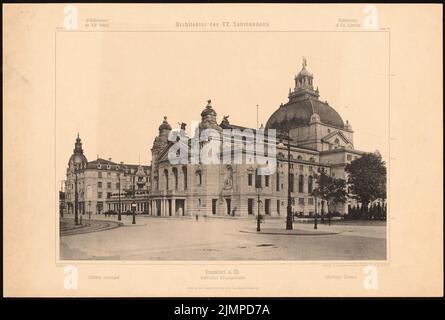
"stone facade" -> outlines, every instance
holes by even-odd
[[[242,138],[231,136],[225,138],[225,130],[229,129],[257,133],[256,129],[231,124],[226,115],[218,125],[217,113],[209,100],[201,113],[201,121],[192,136],[183,140],[173,140],[173,133],[186,136],[185,124],[181,125],[181,130],[173,130],[165,116],[151,149],[151,166],[124,165],[101,159],[89,163],[85,157],[78,182],[80,187],[80,200],[84,211],[85,191],[90,187],[93,195],[92,206],[102,203],[104,208],[115,211],[121,206],[122,213],[127,210],[132,202],[138,203],[136,212],[156,216],[192,216],[196,215],[219,216],[254,216],[258,213],[278,217],[286,217],[289,187],[291,191],[292,212],[306,215],[313,215],[316,209],[320,213],[322,207],[326,209],[326,204],[319,200],[317,205],[310,192],[315,186],[314,176],[321,167],[329,174],[337,178],[348,179],[344,169],[347,163],[361,156],[364,152],[354,149],[353,141],[353,131],[348,121],[344,122],[338,113],[327,103],[319,100],[319,90],[313,86],[313,76],[306,68],[305,60],[302,69],[295,78],[295,88],[289,92],[289,102],[279,107],[270,117],[264,129],[266,136],[271,129],[286,133],[289,138],[280,142],[276,140],[276,170],[269,175],[256,175],[260,164],[250,163],[248,159],[252,152]],[[204,150],[212,143],[230,139],[229,149],[221,149],[216,157],[221,160],[224,154],[240,154],[244,160],[240,163],[224,162],[209,164],[191,161],[189,155],[187,163],[173,164],[169,159],[169,151],[176,143],[182,143],[184,148],[190,148],[193,143],[193,136],[199,135],[207,129],[212,129],[218,135],[209,139],[199,140],[198,146],[200,151]],[[67,169],[67,202],[72,204],[73,198],[72,191],[74,172],[71,166]],[[348,199],[348,203],[338,205],[332,209],[344,215],[353,201]],[[121,182],[124,187],[120,197],[116,187],[117,173],[121,173]],[[98,188],[99,172],[103,172],[101,183],[111,183],[111,188]],[[290,144],[290,159],[291,185],[288,186],[288,144]],[[76,144],[74,154],[84,156]],[[131,183],[136,180],[142,182],[132,189]],[[99,193],[107,191],[108,197],[98,197]]]
[[[106,160],[98,157],[96,160],[89,162],[83,152],[82,143],[80,137],[78,136],[75,144],[75,148],[68,164],[65,183],[66,209],[68,213],[73,213],[75,205],[75,184],[77,175],[78,209],[79,213],[84,214],[89,212],[99,214],[112,210],[119,209],[108,200],[118,196],[120,190],[122,200],[128,199],[125,201],[121,201],[122,211],[130,210],[131,201],[128,196],[134,190],[139,197],[141,193],[148,194],[149,186],[149,181],[150,167],[146,166],[126,164],[122,162],[118,163],[112,162],[111,159]],[[74,160],[76,156],[81,159],[81,163],[77,165]],[[140,208],[140,212],[144,212],[144,208]]]
[[[155,139],[152,149],[151,171],[153,184],[150,197],[150,214],[162,216],[189,215],[226,216],[252,216],[258,214],[258,199],[260,213],[272,216],[285,216],[287,211],[288,180],[287,155],[287,143],[277,147],[277,171],[268,176],[255,177],[258,165],[245,163],[239,164],[192,164],[172,165],[166,155],[172,143],[167,139],[172,129],[165,118],[159,129],[159,134]],[[309,194],[315,186],[314,174],[322,166],[328,173],[337,178],[347,179],[344,166],[364,153],[353,148],[353,132],[349,123],[344,123],[336,111],[325,102],[320,102],[318,88],[314,91],[312,74],[306,70],[306,62],[295,79],[296,85],[294,90],[289,92],[289,103],[280,107],[269,120],[266,129],[286,130],[291,138],[291,182],[292,212],[307,215],[315,214],[315,199]],[[250,128],[230,124],[227,115],[219,125],[216,121],[217,114],[209,100],[201,115],[201,121],[197,130],[201,131],[210,128],[220,133],[223,129],[238,129],[242,131]],[[347,213],[347,206],[354,201],[350,200],[345,204],[339,204],[334,210],[343,214]],[[325,204],[318,200],[318,212]],[[232,139],[231,152],[237,150]],[[241,152],[246,158],[247,150],[242,148]],[[261,189],[256,188],[256,181],[260,182]],[[205,147],[205,142],[200,144],[201,149]],[[276,112],[285,113],[275,117]],[[285,121],[279,122],[281,116]]]

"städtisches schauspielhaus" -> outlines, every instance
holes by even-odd
[[[206,215],[221,215],[241,216],[256,215],[260,198],[260,214],[285,217],[288,193],[288,141],[290,141],[290,187],[292,202],[292,211],[298,214],[313,215],[316,207],[311,192],[315,184],[315,175],[319,167],[323,167],[333,177],[346,179],[345,165],[365,153],[354,149],[352,128],[348,121],[344,121],[334,108],[319,99],[319,92],[313,83],[313,76],[307,69],[305,60],[302,68],[295,78],[295,88],[289,92],[288,103],[280,105],[267,121],[264,132],[274,128],[279,133],[285,131],[290,139],[276,140],[276,170],[269,175],[257,175],[257,164],[239,163],[205,164],[199,163],[172,164],[167,154],[174,143],[168,139],[173,129],[165,116],[151,149],[152,160],[150,166],[130,165],[99,159],[92,162],[88,162],[78,141],[74,153],[81,152],[85,162],[79,170],[88,181],[79,178],[82,174],[78,173],[79,191],[84,195],[89,187],[91,200],[83,199],[93,208],[97,208],[99,203],[103,213],[108,210],[118,211],[120,204],[122,212],[128,211],[132,202],[137,202],[136,213],[161,216]],[[212,129],[217,132],[231,129],[256,131],[230,122],[227,116],[218,124],[217,113],[209,99],[201,114],[201,119],[197,131]],[[73,171],[74,164],[70,160],[67,172],[67,201],[68,207],[73,208],[74,197],[72,193],[74,176]],[[344,204],[337,204],[334,210],[345,215],[348,211],[348,206],[354,203],[352,199]],[[317,212],[327,205],[318,199]],[[233,145],[230,152],[237,148],[232,138]],[[200,143],[198,148],[203,148],[206,143]]]

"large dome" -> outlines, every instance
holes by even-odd
[[[274,129],[279,130],[290,129],[309,124],[313,113],[319,114],[320,122],[324,124],[339,128],[344,128],[344,123],[340,115],[327,103],[314,98],[308,97],[308,98],[293,102],[291,101],[284,105],[283,105],[271,115],[266,125],[266,129]]]

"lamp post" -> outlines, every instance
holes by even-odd
[[[132,209],[132,224],[136,224],[135,217],[136,205],[136,201],[135,203],[134,199],[131,205]]]
[[[75,221],[75,225],[79,225],[78,206],[79,206],[78,201],[78,176],[78,171],[80,168],[82,161],[82,159],[80,155],[76,154],[74,157],[74,164],[75,184],[75,191],[74,189],[75,195],[75,201],[74,206],[75,204],[75,215],[74,219]]]
[[[257,202],[258,211],[257,216],[257,230],[255,231],[259,232],[261,231],[261,227],[260,226],[261,222],[260,207],[260,193],[262,189],[260,186],[257,186],[256,189],[258,199]]]
[[[91,221],[91,200],[89,200],[88,205],[88,210],[89,218]]]
[[[324,167],[318,167],[317,172],[320,173],[319,183],[320,183],[319,189],[323,191],[324,189],[323,182],[324,184],[324,176],[325,172]],[[314,229],[318,229],[317,221],[318,213],[316,208],[315,212],[314,227]],[[323,218],[323,199],[321,196],[321,214]],[[316,199],[316,203],[318,203],[317,197]]]
[[[317,208],[315,211],[314,227],[314,229],[318,229],[317,222],[317,215],[318,217]],[[316,201],[318,201],[317,198]]]
[[[147,196],[146,211],[145,209],[147,216],[149,213],[149,183],[148,185],[149,179],[149,178],[147,173],[146,180],[146,188]]]
[[[135,176],[133,176],[133,200],[132,205],[131,203],[133,215],[132,224],[136,224],[135,217],[136,206],[135,197]]]
[[[118,177],[118,202],[119,200],[118,207],[118,221],[121,221],[121,194],[120,189],[121,185],[120,178],[120,173],[119,171],[117,175]]]
[[[286,230],[292,230],[293,228],[292,208],[291,191],[291,172],[290,168],[291,164],[290,157],[290,141],[289,130],[285,131],[287,132],[281,134],[281,141],[279,145],[280,147],[284,147],[284,145],[282,141],[283,139],[287,139],[287,158],[288,178],[287,207],[286,226]]]

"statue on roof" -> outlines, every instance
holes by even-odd
[[[305,57],[303,55],[303,59],[302,66],[305,67],[307,66],[307,61]]]
[[[179,126],[180,124],[180,129],[184,131],[186,130],[186,123],[182,122],[178,122]]]

